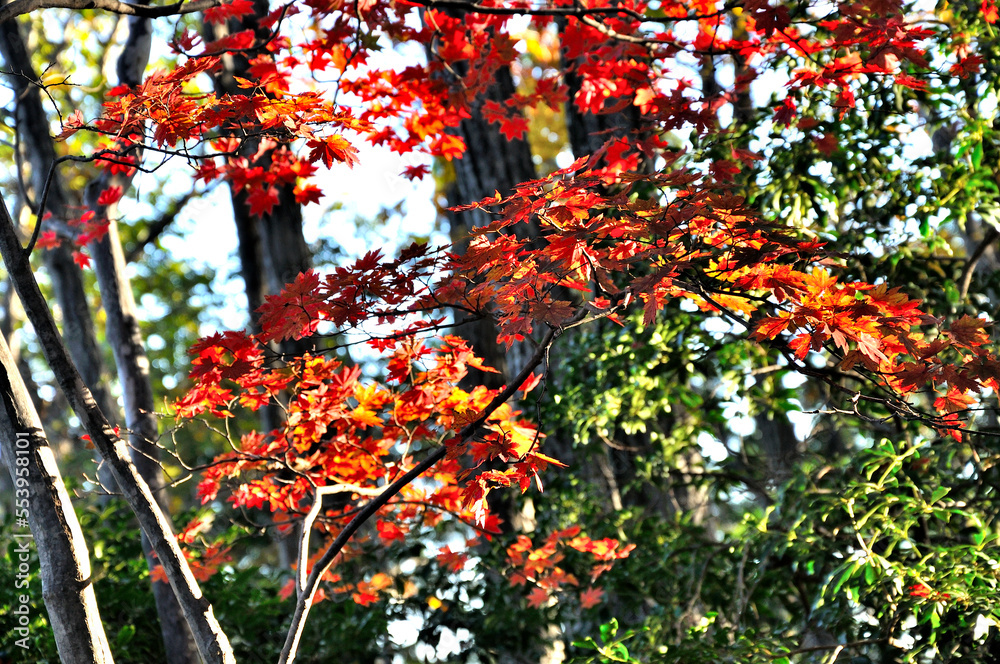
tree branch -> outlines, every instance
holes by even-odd
[[[446,455],[448,448],[443,446],[434,451],[419,464],[393,482],[378,496],[364,506],[340,533],[316,562],[297,600],[296,607],[285,643],[278,664],[293,664],[311,604],[322,577],[329,569],[337,556],[357,530],[394,496],[407,485],[432,467]],[[546,335],[539,343],[534,353],[519,373],[489,404],[477,417],[460,431],[458,436],[463,443],[469,440],[495,411],[513,396],[536,367],[542,363],[555,339],[562,333],[562,328],[550,328]],[[575,322],[585,316],[585,310],[581,310],[571,322]]]
[[[429,8],[458,10],[489,15],[556,16],[584,17],[598,15],[624,15],[640,22],[665,23],[675,23],[685,21],[694,21],[715,18],[742,4],[741,2],[729,2],[722,8],[717,11],[706,14],[697,14],[678,17],[661,17],[647,16],[630,8],[615,6],[585,7],[580,5],[568,7],[547,5],[535,6],[524,5],[520,6],[505,6],[489,5],[469,0],[407,0],[408,3]]]
[[[141,257],[147,247],[156,241],[159,237],[176,219],[179,214],[190,201],[196,197],[203,195],[205,192],[190,191],[171,203],[165,213],[147,226],[146,231],[125,254],[125,263],[133,263]]]
[[[90,564],[84,536],[38,417],[6,341],[0,334],[0,448],[15,488],[15,513],[18,524],[30,523],[39,558],[43,596],[61,662],[69,664],[113,664],[113,659],[108,640],[102,624],[92,582]],[[28,534],[14,534],[25,552],[30,540]]]
[[[1000,231],[991,224],[987,229],[984,237],[968,260],[963,270],[960,280],[960,297],[963,301],[967,296],[976,266],[989,246],[1000,237]]]
[[[190,2],[181,1],[168,5],[152,7],[130,4],[116,0],[15,0],[10,3],[0,7],[0,22],[13,19],[18,16],[42,9],[57,8],[79,10],[98,9],[121,15],[148,18],[155,18],[180,15],[203,11],[223,4],[222,0],[194,0]]]

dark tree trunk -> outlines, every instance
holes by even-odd
[[[139,474],[146,482],[166,519],[169,529],[169,501],[160,458],[158,424],[155,414],[156,405],[149,372],[150,366],[139,327],[133,290],[125,274],[125,259],[113,211],[99,205],[98,199],[102,191],[118,185],[124,192],[131,186],[131,176],[104,171],[87,186],[84,203],[100,218],[109,218],[109,229],[105,236],[89,244],[106,318],[106,336],[114,355],[121,389],[132,460]],[[171,587],[166,582],[153,582],[152,587],[168,664],[199,664],[198,648]],[[120,84],[134,87],[141,83],[149,56],[152,27],[150,19],[129,17],[129,35],[116,65]],[[144,532],[142,545],[150,570],[158,565],[149,539]]]
[[[128,456],[126,446],[100,411],[72,361],[60,337],[46,301],[39,289],[26,254],[18,238],[14,223],[5,204],[0,200],[0,251],[8,274],[15,287],[47,361],[62,391],[85,429],[106,462],[111,465],[122,494],[137,517],[142,528],[165,571],[186,618],[197,636],[198,650],[208,664],[235,664],[232,648],[214,616],[213,608],[203,595],[172,533],[167,517],[157,504],[151,490]]]
[[[124,259],[113,219],[108,236],[90,246],[107,318],[107,336],[114,352],[124,399],[126,425],[130,433],[131,452],[137,469],[150,487],[164,513],[168,513],[162,470],[159,463],[158,433],[152,387],[149,381],[149,367],[135,314],[135,304],[130,285],[124,278]],[[52,274],[64,320],[64,334],[69,348],[101,411],[111,417],[117,411],[102,379],[104,373],[80,274],[67,249],[61,247],[47,252],[45,258]],[[36,88],[29,83],[37,79],[16,23],[10,22],[2,27],[2,44],[5,60],[23,76],[14,76],[18,99],[18,127],[32,171],[32,181],[37,206],[56,155],[46,122],[46,115]],[[197,649],[172,591],[167,583],[153,583],[153,589],[169,664],[198,664]],[[118,73],[131,77],[120,82],[130,85],[138,85],[147,60],[151,27],[148,20],[130,19],[128,40],[119,60]],[[59,177],[53,176],[48,184],[45,208],[55,216],[65,218],[70,203]],[[126,189],[130,183],[125,177],[114,178],[105,173],[88,187],[86,205],[100,213],[96,200],[102,190],[114,184]],[[157,563],[144,536],[143,545],[151,570]],[[110,470],[102,463],[103,481],[111,483]]]
[[[462,121],[456,132],[465,142],[466,150],[462,157],[453,161],[455,176],[446,193],[449,207],[475,202],[491,196],[498,192],[503,196],[511,194],[516,185],[537,177],[530,147],[525,139],[509,140],[502,135],[497,124],[488,122],[482,115],[481,108],[487,100],[503,105],[516,91],[510,70],[502,67],[495,75],[494,83],[483,98],[477,99],[470,110],[470,117]],[[462,333],[471,343],[476,353],[484,359],[486,365],[497,369],[501,374],[478,372],[470,373],[469,384],[482,384],[493,389],[503,385],[508,378],[516,374],[530,352],[523,344],[507,349],[497,343],[497,329],[491,318],[483,317],[466,323]],[[457,213],[448,213],[450,233],[457,250],[461,250],[466,245],[470,230],[489,224],[493,218],[485,211],[478,208]],[[534,234],[533,228],[520,228],[517,235],[524,237]]]
[[[149,486],[164,515],[169,514],[169,499],[160,459],[158,424],[155,413],[156,405],[149,372],[150,366],[139,327],[134,296],[129,282],[125,275],[125,261],[116,223],[112,218],[107,235],[89,245],[106,317],[106,336],[114,354],[123,400],[131,456],[137,470]],[[199,664],[197,648],[170,586],[164,582],[153,582],[153,591],[169,664]],[[87,191],[87,204],[92,209],[97,209],[96,199],[101,191],[115,184],[113,178],[101,178]],[[150,570],[157,566],[149,540],[143,535],[143,548]]]
[[[278,293],[301,273],[312,267],[312,253],[304,237],[301,205],[295,200],[291,184],[279,186],[279,202],[269,214],[253,215],[247,202],[249,192],[231,190],[231,198],[239,248],[240,272],[244,282],[251,328],[255,332],[260,332],[258,309],[268,295]],[[218,95],[243,93],[236,82],[236,77],[247,77],[249,65],[245,57],[232,55],[223,59],[222,70],[214,75],[214,86]],[[267,15],[269,8],[268,0],[256,0],[254,13],[228,26],[205,24],[203,29],[210,39],[219,39],[229,30],[253,30],[259,38],[265,38],[268,32],[259,26],[259,18]],[[272,348],[283,358],[299,356],[306,352],[315,351],[316,340],[308,337],[298,340],[284,340]],[[280,567],[288,569],[297,556],[296,546],[298,539],[294,528],[287,536],[276,536]],[[265,433],[283,426],[283,412],[274,405],[260,409],[261,428]],[[258,140],[244,140],[240,150],[242,156],[250,160],[258,151]],[[259,157],[255,165],[269,169],[273,153],[268,152]]]

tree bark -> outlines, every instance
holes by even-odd
[[[163,514],[167,529],[173,534],[169,518],[169,498],[160,460],[158,424],[155,414],[155,401],[149,373],[150,366],[139,327],[134,296],[129,282],[125,275],[125,261],[116,223],[112,218],[107,235],[89,245],[106,317],[106,336],[114,355],[123,398],[130,453],[137,470],[148,485]],[[197,648],[177,601],[168,584],[160,581],[153,581],[152,586],[168,664],[199,664]],[[154,569],[158,564],[149,540],[144,534],[142,544],[149,569]],[[110,185],[111,178],[100,178],[101,187],[91,187],[87,194],[88,208],[97,209],[96,198],[106,181]]]
[[[168,509],[157,443],[158,433],[154,412],[155,404],[148,374],[149,367],[135,315],[135,303],[129,284],[124,278],[124,261],[115,223],[112,219],[110,234],[90,246],[107,316],[107,335],[114,351],[123,393],[133,458],[138,471],[150,486],[164,514]],[[53,277],[63,314],[67,343],[80,368],[84,382],[91,388],[102,412],[112,413],[117,410],[102,382],[103,369],[80,274],[67,249],[60,247],[46,253],[45,258]],[[32,166],[32,181],[35,192],[42,192],[56,155],[45,119],[46,115],[36,88],[29,83],[37,80],[17,25],[11,22],[3,26],[4,59],[23,76],[14,78],[18,99],[19,130],[23,129],[26,153]],[[172,591],[166,583],[154,583],[153,587],[168,663],[173,664],[198,664],[197,648]],[[129,21],[129,37],[117,65],[122,84],[135,85],[139,83],[148,58],[151,30],[149,20],[132,17]],[[53,175],[48,185],[45,207],[57,217],[65,217],[70,204],[60,179]],[[127,188],[128,178],[116,178],[103,174],[88,189],[86,204],[100,214],[96,200],[101,190],[116,184]],[[143,546],[151,569],[157,564],[148,540],[144,537]],[[110,482],[110,468],[103,464],[104,482]]]
[[[107,234],[89,244],[106,318],[106,336],[114,355],[122,394],[131,455],[135,467],[150,489],[161,510],[168,533],[173,536],[169,517],[169,502],[160,459],[154,396],[149,374],[149,362],[139,328],[134,295],[125,273],[125,260],[116,220],[98,201],[101,192],[116,185],[126,192],[131,183],[131,177],[104,171],[87,186],[84,198],[86,206],[96,213],[96,219],[107,218],[110,224]],[[168,664],[199,664],[198,649],[176,598],[167,583],[153,581],[152,586]],[[132,16],[128,18],[129,33],[116,67],[120,85],[135,86],[140,85],[149,58],[152,28],[150,19]],[[150,540],[144,535],[142,545],[150,570],[158,565]]]
[[[126,409],[126,425],[130,432],[133,457],[139,472],[151,487],[165,514],[168,510],[156,441],[158,436],[154,401],[148,373],[148,364],[134,312],[135,305],[130,286],[123,278],[124,264],[116,224],[111,221],[113,232],[91,247],[107,319],[107,336],[115,353]],[[13,21],[0,25],[0,47],[9,66],[19,74],[12,77],[17,100],[18,127],[31,171],[32,188],[36,193],[36,206],[49,178],[44,209],[58,218],[66,218],[70,203],[60,178],[55,174],[48,178],[56,157],[37,86],[31,84],[38,81],[17,24]],[[68,248],[61,246],[45,252],[44,259],[52,277],[64,324],[64,339],[86,385],[90,389],[101,412],[111,415],[119,411],[106,386],[106,374],[98,347],[79,267],[75,263]],[[152,583],[169,664],[198,664],[197,649],[168,583]],[[130,20],[129,46],[121,56],[133,64],[118,68],[137,72],[144,67],[148,54],[141,53],[148,19]],[[109,464],[101,463],[98,479],[110,492],[117,489]],[[103,176],[91,190],[88,205],[96,210],[96,197],[110,182]],[[150,570],[156,565],[145,537],[143,544]]]
[[[65,664],[110,664],[113,659],[100,617],[92,582],[89,556],[80,526],[39,419],[4,338],[0,337],[0,450],[15,485],[16,522],[26,519],[32,531],[41,574],[42,594],[61,661]],[[30,553],[31,536],[16,533],[15,553],[26,572],[33,565]],[[6,609],[15,616],[27,602]],[[18,595],[29,596],[30,589],[26,587]],[[29,636],[26,630],[18,636]]]
[[[258,330],[257,311],[267,294],[276,294],[299,274],[312,267],[312,254],[304,237],[301,205],[295,200],[292,186],[287,184],[279,188],[279,202],[269,214],[251,215],[245,191],[231,191],[232,202],[238,237],[241,272],[245,285],[252,326]],[[216,93],[220,95],[237,95],[245,93],[237,84],[237,77],[247,78],[249,64],[244,56],[231,54],[223,58],[221,71],[212,76]],[[233,30],[253,30],[259,39],[266,39],[270,34],[260,27],[259,19],[269,13],[269,0],[255,0],[253,13],[229,26],[205,24],[204,29],[209,40],[218,40]],[[246,138],[241,145],[240,154],[250,160],[258,151],[259,140]],[[254,165],[269,169],[271,162],[271,151],[259,156]]]
[[[268,295],[280,293],[284,286],[312,267],[312,253],[304,237],[302,207],[295,199],[292,184],[279,187],[279,202],[270,213],[253,215],[247,202],[248,192],[230,189],[233,213],[237,232],[240,273],[244,281],[251,330],[256,333],[261,332],[258,310]],[[248,78],[249,63],[245,57],[231,54],[223,58],[221,70],[212,77],[217,95],[236,95],[245,93],[237,84],[236,77]],[[228,26],[204,24],[203,30],[211,40],[219,39],[232,30],[253,30],[259,39],[267,38],[268,32],[260,27],[259,19],[269,12],[269,0],[255,0],[254,12],[240,21],[231,21]],[[298,527],[293,527],[284,535],[275,533],[274,537],[278,552],[279,566],[290,570],[292,561],[298,558],[296,543],[300,540]],[[289,339],[273,345],[272,349],[282,358],[292,357],[315,351],[316,341],[312,336],[297,340]],[[261,430],[266,433],[282,427],[285,416],[279,407],[270,404],[260,410]],[[249,160],[258,152],[259,140],[245,139],[239,153]],[[268,169],[272,161],[272,150],[259,157],[255,165]]]
[[[486,120],[480,111],[487,100],[498,102],[502,106],[516,91],[510,70],[505,67],[497,71],[494,81],[484,97],[475,101],[470,110],[470,117],[461,122],[455,133],[463,139],[467,148],[462,157],[452,162],[456,177],[446,192],[448,206],[457,206],[481,200],[498,192],[503,196],[512,193],[514,186],[537,177],[530,147],[525,139],[508,140],[500,133],[499,126]],[[483,358],[486,365],[499,370],[499,374],[470,371],[469,378],[470,384],[481,384],[496,389],[517,372],[531,354],[528,344],[515,344],[509,351],[497,343],[497,329],[492,319],[485,317],[465,323],[469,327],[462,334],[468,338],[477,354]],[[469,233],[475,228],[487,225],[493,220],[485,210],[474,209],[456,213],[448,213],[451,239],[459,251],[466,246]],[[517,234],[522,237],[530,237],[537,231],[523,226]]]

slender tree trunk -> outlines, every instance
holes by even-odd
[[[169,517],[169,502],[160,459],[155,402],[149,372],[150,365],[139,328],[134,295],[125,273],[125,259],[112,209],[106,209],[97,202],[101,192],[115,185],[126,191],[132,182],[130,177],[105,171],[86,187],[85,205],[95,212],[97,217],[110,220],[107,235],[89,244],[106,318],[106,336],[114,354],[122,394],[131,455],[134,465],[151,490],[164,516],[168,532],[173,535]],[[166,582],[153,582],[152,586],[168,664],[199,664],[198,649],[176,598]],[[152,26],[148,19],[129,17],[129,34],[117,64],[119,84],[135,86],[140,85],[149,55]],[[144,534],[142,543],[148,566],[152,569],[158,565],[149,540]]]
[[[487,99],[502,105],[517,92],[510,70],[504,66],[496,72],[493,83],[482,97],[473,102],[469,117],[463,120],[454,133],[463,139],[466,149],[461,157],[451,161],[455,177],[446,190],[447,204],[451,207],[481,200],[499,192],[502,196],[511,194],[517,184],[537,178],[530,146],[526,140],[509,140],[500,133],[499,126],[486,120],[481,110]],[[485,316],[464,323],[459,331],[487,366],[500,370],[499,374],[471,370],[466,380],[469,385],[484,385],[494,389],[502,387],[517,375],[533,352],[528,343],[516,344],[509,349],[497,343],[498,330],[491,317]],[[511,492],[494,492],[489,497],[490,511],[498,515],[503,522],[501,527],[508,532],[529,532],[535,528],[531,511],[525,509]],[[470,230],[490,224],[492,216],[479,208],[456,213],[448,212],[450,234],[456,250],[461,251],[467,244]],[[514,664],[539,655],[526,652],[517,636],[513,636],[497,654],[500,664]],[[537,227],[517,228],[519,237],[531,237],[537,233]],[[530,634],[529,642],[535,641],[539,634],[538,626],[525,626],[525,633]],[[539,663],[552,664],[543,652]],[[459,74],[463,73],[461,67],[454,67]],[[496,586],[504,581],[495,578]]]
[[[107,336],[114,352],[123,394],[133,459],[137,468],[154,493],[164,514],[169,514],[157,444],[158,432],[152,388],[149,381],[149,367],[135,315],[135,303],[130,286],[124,278],[124,263],[116,223],[112,220],[109,235],[90,245],[107,319]],[[62,312],[67,345],[101,411],[109,415],[118,412],[103,381],[104,371],[79,270],[66,248],[60,247],[46,252],[45,259],[53,278]],[[39,200],[56,156],[38,89],[30,83],[37,80],[17,24],[12,21],[0,27],[0,44],[6,61],[20,75],[13,77],[18,99],[18,126],[32,171],[32,186]],[[197,647],[168,583],[153,582],[153,591],[169,664],[198,664]],[[129,20],[129,36],[119,62],[118,73],[129,78],[120,82],[130,85],[139,84],[148,56],[151,27],[148,20]],[[69,202],[60,179],[54,174],[48,183],[45,207],[57,217],[66,218]],[[101,214],[96,200],[101,190],[113,185],[128,187],[128,178],[110,176],[104,173],[89,187],[86,204]],[[110,467],[102,463],[101,481],[110,489],[114,487]],[[151,570],[156,564],[149,542],[144,535],[143,546]]]
[[[466,145],[466,152],[452,163],[456,177],[446,192],[448,206],[456,206],[481,200],[498,192],[502,195],[509,195],[517,184],[537,178],[530,147],[525,139],[509,140],[500,133],[498,125],[487,121],[482,115],[481,108],[486,101],[495,101],[502,105],[517,91],[509,68],[501,68],[495,75],[494,83],[483,98],[476,100],[470,110],[470,117],[461,122],[455,133],[463,139]],[[490,318],[481,318],[470,323],[462,335],[468,338],[477,354],[484,358],[485,364],[499,370],[500,374],[470,372],[469,382],[497,388],[517,372],[531,352],[528,344],[515,344],[509,351],[496,342],[498,331]],[[489,224],[493,218],[485,211],[478,208],[448,215],[451,237],[457,249],[463,248],[472,229]],[[525,227],[517,233],[524,238],[535,234],[535,229]]]
[[[231,191],[238,236],[241,271],[245,284],[252,325],[257,330],[257,310],[267,294],[276,294],[299,274],[312,267],[312,255],[304,237],[301,205],[295,200],[291,183],[279,187],[279,202],[270,213],[251,216],[246,191]],[[228,55],[222,61],[222,70],[214,75],[214,86],[218,95],[237,95],[245,92],[236,84],[237,77],[248,77],[249,64],[244,56]],[[206,24],[204,28],[208,39],[215,40],[223,37],[231,30],[253,30],[260,39],[268,37],[268,32],[260,27],[259,18],[268,15],[269,5],[268,0],[255,0],[253,13],[240,21],[228,26]],[[259,143],[255,138],[243,141],[240,152],[244,158],[251,159],[258,151]],[[255,166],[270,169],[272,152],[268,151],[256,159]]]
[[[160,459],[158,424],[155,413],[155,401],[149,373],[150,366],[139,327],[134,296],[129,282],[125,275],[125,261],[116,223],[112,218],[107,235],[89,245],[106,317],[106,336],[114,355],[121,387],[131,456],[137,470],[149,486],[166,519],[166,523],[172,534],[169,518],[169,500]],[[199,664],[197,648],[175,597],[168,583],[154,581],[152,585],[168,664]],[[99,178],[100,186],[91,186],[87,194],[87,204],[92,209],[97,209],[96,199],[100,191],[113,184],[113,178]],[[143,535],[143,548],[150,570],[158,565],[148,538]]]
[[[43,253],[43,258],[51,278],[62,316],[63,338],[84,380],[101,409],[110,418],[117,420],[120,412],[108,389],[109,378],[98,347],[93,320],[87,301],[81,271],[67,247],[61,245]],[[36,214],[49,172],[57,157],[49,131],[47,118],[37,83],[38,79],[17,22],[9,21],[0,25],[0,52],[12,73],[8,80],[15,95],[16,128],[24,160],[30,168],[30,194],[34,199],[32,206]],[[60,178],[55,174],[48,183],[45,210],[58,219],[67,219],[70,203]],[[99,481],[106,490],[113,492],[117,488],[108,464],[100,464],[98,471]]]
[[[33,538],[25,533],[15,533],[14,552],[17,556],[19,574],[22,569],[26,572],[37,564],[41,572],[42,592],[61,662],[65,664],[110,664],[113,659],[100,617],[92,582],[89,556],[80,526],[39,419],[4,338],[0,337],[0,449],[15,486],[15,524],[23,528],[24,520],[30,525]],[[6,609],[15,615],[28,608],[27,602]],[[30,597],[30,587],[19,587],[19,596]],[[38,561],[33,561],[32,548],[37,549]],[[19,637],[29,637],[26,627]]]

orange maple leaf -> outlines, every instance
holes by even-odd
[[[598,605],[602,602],[605,595],[604,591],[598,587],[594,587],[581,592],[579,597],[581,608],[586,609],[592,608]]]
[[[541,609],[549,600],[549,593],[542,588],[536,586],[528,596],[528,606],[535,609]]]

